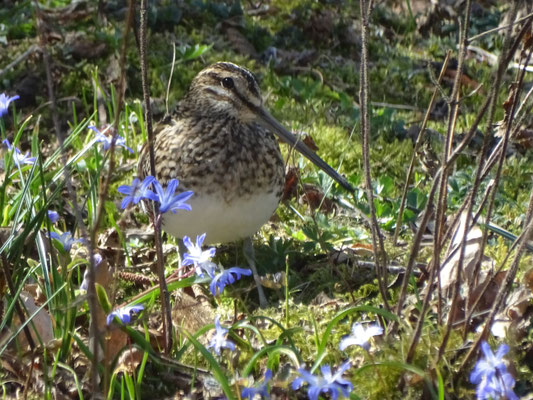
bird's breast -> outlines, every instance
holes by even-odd
[[[180,210],[177,214],[167,213],[163,215],[163,229],[168,233],[179,238],[185,236],[194,237],[201,234],[206,233],[205,243],[223,243],[236,241],[250,236],[257,232],[270,218],[278,206],[279,196],[273,192],[258,192],[251,195],[236,198],[229,202],[219,195],[209,195],[193,196],[189,202],[193,210],[189,211]]]

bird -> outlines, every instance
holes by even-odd
[[[278,122],[265,108],[257,78],[248,69],[229,62],[217,62],[201,70],[192,81],[188,91],[171,114],[156,125],[154,144],[155,177],[162,186],[174,179],[179,181],[179,191],[191,190],[194,194],[188,202],[192,211],[163,214],[162,229],[176,238],[192,237],[206,233],[204,244],[228,243],[244,240],[244,254],[252,270],[255,281],[258,287],[260,304],[264,307],[266,300],[255,265],[251,238],[272,216],[279,204],[285,181],[285,166],[276,135],[283,141],[296,149],[346,189],[354,192],[348,181]],[[149,150],[146,142],[140,153],[137,175],[141,178],[151,175]]]

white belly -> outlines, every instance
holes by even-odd
[[[194,243],[196,235],[206,233],[206,238],[204,244],[233,242],[250,236],[257,232],[270,218],[278,206],[279,200],[275,193],[266,193],[249,196],[232,198],[231,203],[227,203],[222,196],[211,195],[193,196],[188,203],[192,206],[192,211],[179,210],[176,214],[168,212],[163,215],[163,229],[168,233],[179,238],[190,236]]]

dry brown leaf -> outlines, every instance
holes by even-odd
[[[309,206],[313,212],[319,208],[322,213],[328,214],[336,210],[335,203],[328,198],[324,196],[324,193],[317,187],[313,185],[309,184],[303,184],[303,192],[299,199],[299,204],[305,204]]]
[[[441,266],[440,273],[440,283],[443,291],[452,287],[455,282],[460,255],[460,249],[463,239],[464,225],[466,222],[466,214],[462,214],[459,223],[454,233],[448,254],[449,255]],[[460,278],[464,285],[469,286],[469,284],[478,278],[473,276],[474,270],[474,262],[480,250],[480,243],[482,235],[481,229],[476,225],[466,232],[466,242],[463,263],[462,274]]]
[[[306,144],[311,150],[315,152],[319,150],[319,148],[316,144],[312,136],[311,135],[304,132],[303,131],[301,135],[302,139],[301,138],[302,142]]]
[[[205,296],[199,292],[195,286],[193,286],[193,293],[189,293],[181,290],[176,293],[175,303],[172,312],[172,319],[177,326],[181,326],[190,332],[194,332],[213,321],[215,314],[215,310]]]
[[[20,294],[20,298],[24,304],[29,317],[30,316],[37,312],[28,325],[32,338],[35,344],[43,343],[45,346],[54,339],[53,326],[51,315],[44,307],[38,311],[39,307],[35,303],[33,296],[28,292],[23,290]],[[24,348],[30,347],[22,330],[18,337],[19,343]],[[15,331],[20,327],[21,322],[17,314],[15,314],[12,323],[12,330]],[[40,336],[41,342],[39,339]]]
[[[287,173],[286,171],[284,188],[282,197],[281,201],[286,201],[296,195],[297,191],[297,187],[299,180],[299,176],[300,176],[298,167],[289,167]]]
[[[123,352],[120,356],[117,361],[117,366],[115,370],[115,373],[123,372],[127,374],[134,374],[136,369],[142,361],[145,352],[141,350],[136,347],[131,347]]]
[[[508,297],[502,311],[496,315],[493,323],[491,327],[491,333],[497,337],[504,338],[508,336],[511,331],[515,340],[523,338],[527,333],[531,326],[531,317],[533,313],[533,307],[531,304],[532,294],[530,290],[523,286],[512,291]]]

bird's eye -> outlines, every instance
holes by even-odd
[[[232,89],[234,86],[234,82],[232,78],[227,77],[223,79],[222,78],[222,83],[224,87],[228,89]]]

